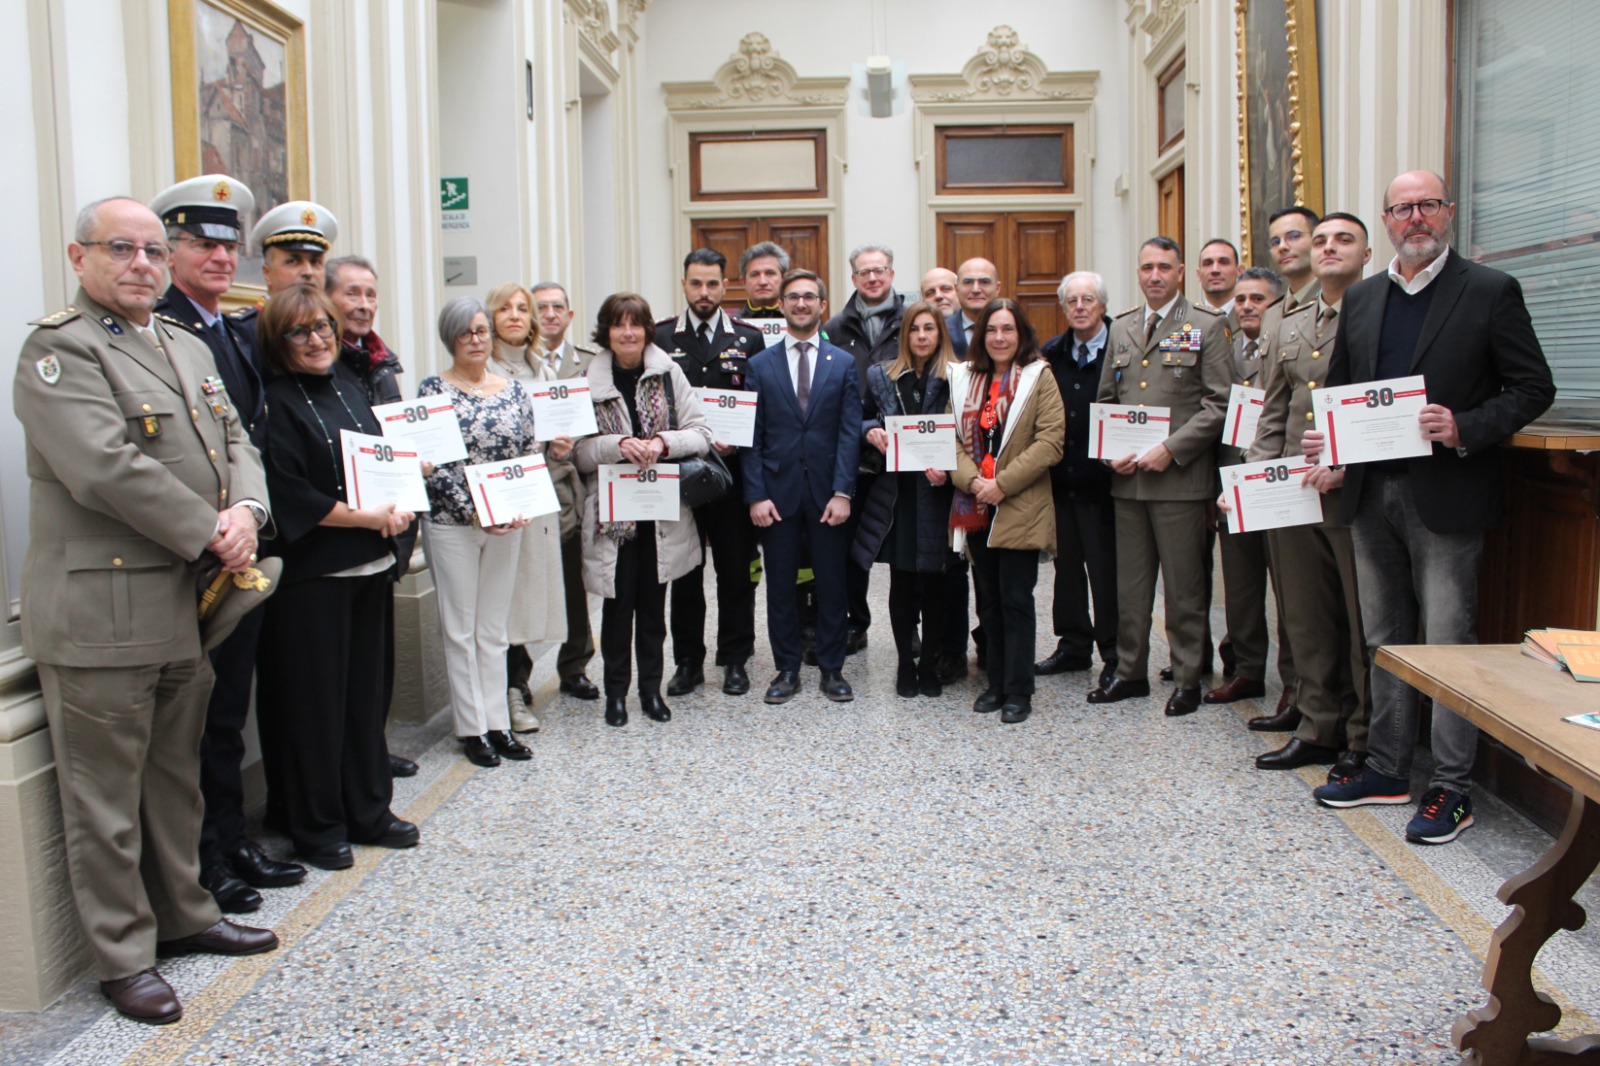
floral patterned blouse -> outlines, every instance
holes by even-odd
[[[429,520],[435,524],[449,526],[471,526],[475,519],[475,510],[465,472],[466,466],[514,459],[539,451],[534,438],[534,425],[530,401],[521,384],[513,378],[499,393],[481,397],[462,390],[434,375],[423,380],[418,387],[418,396],[443,395],[453,403],[468,454],[467,460],[439,465],[427,479],[427,488],[431,509]]]

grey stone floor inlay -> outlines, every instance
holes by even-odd
[[[782,708],[759,702],[772,668],[762,625],[749,697],[723,697],[717,668],[696,696],[673,699],[674,721],[606,728],[598,705],[560,698],[544,709],[533,762],[467,774],[448,736],[431,745],[396,806],[455,788],[424,823],[422,846],[269,895],[264,921],[290,930],[291,942],[251,970],[220,960],[182,960],[166,967],[195,1013],[171,1031],[152,1032],[97,1009],[91,985],[43,1015],[0,1018],[3,1041],[59,1063],[653,1063],[1454,1064],[1450,1025],[1483,1000],[1479,934],[1505,916],[1493,891],[1549,839],[1489,797],[1459,844],[1425,851],[1400,843],[1407,809],[1343,816],[1316,808],[1300,775],[1256,772],[1251,760],[1271,738],[1246,732],[1239,708],[1207,707],[1185,719],[1163,717],[1165,692],[1105,708],[1087,705],[1088,673],[1041,679],[1032,720],[1012,727],[969,710],[977,683],[956,684],[939,700],[895,698],[883,571],[874,572],[872,647],[846,665],[858,699],[829,705],[805,669],[806,692]],[[1539,961],[1563,1001],[1594,1009],[1600,982],[1600,934],[1587,930],[1557,939]],[[1039,588],[1040,653],[1050,647],[1048,567]],[[1167,658],[1158,640],[1151,673]]]

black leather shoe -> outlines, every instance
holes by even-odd
[[[1169,717],[1183,716],[1195,712],[1201,705],[1201,691],[1199,687],[1175,690],[1167,702],[1164,714]]]
[[[938,655],[936,662],[938,680],[942,684],[951,684],[966,678],[967,674],[967,666],[965,653],[953,653],[945,652]]]
[[[599,699],[600,691],[585,674],[580,673],[560,681],[559,692],[582,700],[591,701]]]
[[[491,768],[501,765],[500,756],[495,752],[488,739],[483,736],[459,738],[463,745],[465,755],[471,762],[480,767]]]
[[[654,722],[669,722],[673,715],[670,709],[664,702],[660,693],[640,694],[641,708],[645,716]]]
[[[259,909],[263,901],[261,894],[234,874],[226,864],[218,864],[202,868],[199,880],[202,887],[211,893],[221,911],[225,913],[248,913]]]
[[[779,672],[769,685],[764,696],[764,702],[768,704],[781,704],[790,700],[798,693],[800,686],[800,679],[797,671],[784,670]]]
[[[747,694],[751,687],[749,677],[743,662],[728,664],[725,668],[722,690],[724,694],[736,696]]]
[[[142,1023],[163,1025],[178,1021],[182,1016],[182,1007],[173,989],[153,967],[133,975],[100,983],[100,989],[117,1011],[126,1017]]]
[[[1260,698],[1266,694],[1262,681],[1239,677],[1235,677],[1218,687],[1206,693],[1203,698],[1204,702],[1210,704],[1227,704],[1246,699]]]
[[[606,701],[604,719],[607,726],[620,727],[625,726],[628,722],[628,713],[626,707],[625,697],[619,696],[615,697],[607,696]]]
[[[848,702],[853,700],[853,691],[849,683],[843,677],[841,671],[828,671],[824,670],[821,676],[819,688],[827,699],[833,702]]]
[[[295,854],[307,864],[325,870],[342,870],[353,866],[353,854],[348,843],[340,843],[329,846],[311,847],[296,846]]]
[[[1043,676],[1091,669],[1092,663],[1091,656],[1069,653],[1063,644],[1059,643],[1057,648],[1048,656],[1034,665],[1034,674]]]
[[[193,953],[200,953],[238,956],[262,953],[275,949],[280,941],[271,930],[245,926],[224,919],[197,933],[157,944],[157,955],[164,957]]]
[[[1282,748],[1259,755],[1254,761],[1257,768],[1265,770],[1290,770],[1310,764],[1325,764],[1335,762],[1338,755],[1337,749],[1306,742],[1297,737],[1293,737]]]
[[[939,678],[936,656],[929,654],[923,656],[919,664],[917,678],[917,684],[918,694],[925,697],[938,697],[942,695],[942,683]]]
[[[917,664],[911,659],[903,659],[898,663],[896,679],[896,694],[903,698],[915,698],[918,694]]]
[[[417,762],[404,757],[389,753],[388,757],[391,771],[393,777],[402,778],[415,776],[419,769]]]
[[[1004,693],[991,687],[987,689],[977,697],[973,704],[972,710],[976,713],[992,713],[998,711],[1005,702]]]
[[[245,839],[226,856],[235,873],[253,888],[275,888],[292,886],[303,880],[306,874],[305,868],[299,864],[274,860],[266,854],[256,842]]]
[[[1026,721],[1031,713],[1031,697],[1027,695],[1010,696],[1000,709],[1000,722],[1007,724],[1017,724]]]
[[[420,840],[420,833],[416,824],[397,818],[393,818],[378,838],[364,842],[371,845],[393,849],[402,849],[416,846]]]
[[[868,637],[867,630],[852,628],[847,631],[846,650],[847,655],[855,654],[866,649],[868,645]]]
[[[1116,676],[1117,659],[1110,659],[1105,661],[1098,679],[1099,688],[1104,688],[1108,686]]]
[[[1329,783],[1353,777],[1364,769],[1368,756],[1367,752],[1347,751],[1341,753],[1330,769],[1328,775]]]
[[[509,732],[497,730],[488,732],[485,737],[495,753],[503,758],[518,761],[526,761],[532,758],[532,750],[514,738]]]
[[[698,664],[681,663],[677,667],[666,688],[666,694],[676,696],[686,695],[705,682],[705,678],[702,666]]]
[[[1290,706],[1280,712],[1272,715],[1255,717],[1247,720],[1247,728],[1252,731],[1265,732],[1292,732],[1297,729],[1302,717],[1301,713],[1296,707]]]
[[[1173,669],[1170,665],[1161,669],[1159,673],[1160,680],[1167,682],[1172,682],[1175,678]]]
[[[1133,681],[1122,679],[1113,676],[1109,682],[1091,691],[1087,698],[1088,702],[1099,704],[1118,702],[1125,699],[1147,697],[1151,691],[1148,680]]]

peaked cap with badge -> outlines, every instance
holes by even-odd
[[[297,200],[281,204],[262,215],[250,234],[250,246],[259,253],[264,253],[267,248],[327,252],[338,235],[339,224],[334,215],[326,208],[311,201]]]
[[[179,182],[160,193],[150,203],[150,208],[166,226],[179,228],[195,236],[222,241],[243,242],[244,219],[255,212],[255,198],[250,189],[243,183],[227,175],[209,174]]]

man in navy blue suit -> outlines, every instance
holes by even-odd
[[[808,545],[818,596],[816,653],[824,696],[837,703],[853,699],[852,689],[842,675],[846,641],[848,522],[858,469],[862,418],[860,390],[854,357],[818,336],[827,311],[826,290],[820,278],[810,270],[792,269],[784,275],[779,297],[788,328],[788,337],[749,359],[746,387],[758,394],[753,442],[742,464],[745,496],[753,523],[761,530],[768,581],[768,629],[778,673],[765,693],[765,703],[784,704],[798,692],[802,649],[795,584],[803,544]]]

